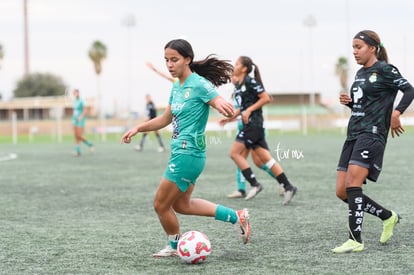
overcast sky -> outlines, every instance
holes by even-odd
[[[92,63],[86,53],[95,40],[103,42],[108,47],[108,57],[103,63],[101,86],[104,103],[108,111],[130,105],[134,109],[143,110],[145,94],[151,93],[156,104],[163,105],[167,103],[171,84],[147,68],[144,62],[149,61],[166,72],[163,47],[170,40],[183,36],[192,44],[197,60],[214,53],[233,62],[241,55],[249,55],[260,69],[266,90],[271,93],[284,92],[298,92],[315,90],[321,93],[325,102],[335,102],[340,88],[334,69],[339,56],[346,56],[350,62],[350,83],[358,67],[352,56],[352,37],[360,30],[371,29],[379,34],[388,52],[391,61],[410,82],[414,84],[414,57],[410,45],[414,45],[414,0],[293,0],[287,1],[271,0],[213,0],[205,1],[183,0],[170,1],[166,0],[28,0],[29,10],[30,72],[48,72],[61,76],[70,88],[79,88],[83,97],[95,97],[97,93],[97,82]],[[23,0],[0,0],[0,38],[5,54],[0,71],[0,92],[5,100],[10,99],[17,80],[22,77],[24,65],[23,58]],[[134,16],[136,23],[131,27],[124,26],[126,16]],[[233,89],[229,84],[218,89],[227,97]],[[310,16],[315,19],[316,25],[312,27],[306,26],[303,21]]]

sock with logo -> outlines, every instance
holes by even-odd
[[[346,189],[348,200],[348,207],[349,211],[348,214],[349,230],[350,230],[349,234],[349,238],[354,240],[362,244],[361,234],[363,221],[364,211],[363,207],[364,203],[363,198],[362,188],[358,187],[350,187]]]
[[[241,171],[246,180],[250,183],[251,186],[257,186],[260,184],[257,181],[255,176],[252,171],[250,167]]]
[[[392,212],[383,207],[369,197],[367,195],[363,194],[363,201],[364,203],[363,208],[364,212],[371,214],[378,217],[382,220],[386,220],[392,216]],[[346,199],[342,200],[346,203],[348,203],[348,199]]]
[[[276,177],[276,178],[279,183],[280,184],[284,187],[286,191],[292,190],[293,188],[293,186],[291,185],[284,172],[283,172],[277,176]]]
[[[364,212],[366,212],[380,218],[381,220],[385,220],[391,217],[392,216],[392,212],[383,207],[373,200],[367,196],[365,195],[363,195],[364,208]]]

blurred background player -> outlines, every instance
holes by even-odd
[[[246,180],[243,175],[239,167],[236,167],[236,174],[237,190],[227,196],[229,198],[246,198]],[[276,179],[273,173],[261,160],[254,151],[247,149],[246,159],[249,153],[251,153],[252,160],[257,167],[263,170],[268,173],[272,178]],[[240,115],[234,118],[228,118],[222,119],[218,122],[223,128],[225,124],[233,121],[237,121],[237,130],[240,131],[243,127],[243,123]],[[233,103],[235,110],[239,109],[240,107],[237,102],[233,93],[232,95]],[[279,195],[283,195],[285,190],[280,184],[279,187]],[[237,79],[233,74],[232,79],[232,85],[236,84]]]
[[[233,75],[236,77],[235,90],[235,99],[240,107],[232,118],[237,117],[240,113],[243,124],[243,128],[238,133],[235,140],[232,145],[230,155],[232,159],[240,169],[246,180],[250,183],[251,187],[249,192],[244,199],[248,200],[254,198],[257,194],[263,190],[263,185],[257,181],[256,177],[253,173],[247,160],[247,155],[250,150],[254,151],[259,158],[276,177],[277,181],[285,188],[283,205],[288,205],[297,191],[297,188],[291,184],[279,163],[271,156],[265,137],[265,131],[263,126],[264,120],[262,112],[262,106],[270,102],[270,96],[264,89],[258,68],[248,56],[240,56],[235,63]],[[249,76],[251,72],[255,76]]]
[[[171,82],[173,82],[179,79],[174,78],[169,74],[165,73],[158,69],[150,62],[146,62],[146,66],[150,69],[156,73],[160,76],[170,81]]]
[[[83,142],[90,148],[90,152],[94,153],[94,148],[92,143],[86,139],[83,135],[85,125],[86,115],[86,111],[84,107],[84,102],[80,96],[80,93],[78,89],[74,89],[73,94],[74,98],[73,103],[73,108],[72,123],[74,132],[75,142],[75,149],[74,156],[81,156],[81,150],[80,143]]]
[[[152,100],[150,95],[148,93],[146,96],[146,104],[147,120],[151,120],[157,116],[157,112],[156,107]],[[154,132],[158,141],[159,145],[158,152],[164,152],[165,148],[160,134],[158,130],[155,130]],[[138,145],[134,148],[138,151],[142,151],[144,146],[145,141],[148,134],[147,132],[144,132],[139,145]]]

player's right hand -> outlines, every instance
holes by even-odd
[[[131,129],[122,136],[121,139],[120,144],[125,143],[129,144],[131,142],[131,138],[138,132],[134,129]]]
[[[345,93],[341,93],[339,97],[339,100],[341,104],[346,105],[351,102],[352,102],[352,98],[347,94]]]

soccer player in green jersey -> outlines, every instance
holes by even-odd
[[[219,95],[214,87],[229,82],[234,68],[230,63],[218,59],[213,55],[207,56],[204,60],[194,61],[194,55],[191,44],[181,38],[168,42],[164,48],[164,56],[167,67],[171,75],[179,80],[173,83],[168,105],[165,112],[160,116],[136,126],[124,134],[121,139],[121,143],[130,143],[132,138],[136,133],[158,130],[172,123],[171,156],[154,198],[154,207],[163,228],[168,237],[168,246],[152,256],[157,257],[177,256],[176,248],[180,235],[180,228],[176,213],[187,215],[193,215],[213,217],[218,220],[229,222],[236,225],[244,243],[247,243],[250,237],[250,224],[247,208],[236,211],[230,208],[207,201],[203,199],[191,197],[197,179],[205,166],[206,154],[205,129],[209,115],[210,105],[225,116],[230,117],[235,113],[232,104]]]
[[[230,155],[232,159],[240,169],[246,180],[250,183],[251,187],[249,192],[244,199],[248,200],[254,198],[257,194],[263,190],[262,184],[257,181],[256,177],[253,173],[247,160],[247,155],[250,150],[255,153],[266,166],[273,174],[278,182],[285,188],[283,205],[288,205],[297,191],[297,187],[293,186],[289,181],[280,164],[271,156],[265,137],[263,125],[264,120],[262,112],[262,106],[270,102],[270,96],[265,90],[261,79],[259,70],[256,64],[254,64],[251,58],[246,56],[240,56],[235,63],[234,70],[234,75],[237,79],[235,86],[235,97],[240,107],[235,113],[233,118],[241,115],[243,127],[238,133],[230,151]],[[249,76],[253,73],[254,77]]]
[[[79,90],[75,89],[73,92],[74,99],[73,104],[73,108],[72,123],[74,132],[75,140],[75,151],[74,155],[77,156],[81,156],[81,152],[80,143],[83,142],[89,147],[91,152],[95,151],[94,150],[93,144],[85,138],[83,134],[85,125],[85,120],[86,112],[84,106],[84,102],[82,98],[80,96]]]
[[[383,156],[390,127],[392,137],[401,135],[405,131],[400,122],[400,116],[412,102],[414,97],[414,89],[408,81],[402,77],[398,69],[394,66],[388,63],[388,54],[376,32],[365,30],[356,34],[353,40],[353,53],[357,64],[362,65],[356,74],[355,79],[349,94],[340,94],[340,103],[345,105],[352,109],[348,125],[347,137],[342,149],[337,169],[336,192],[337,197],[348,204],[349,239],[340,246],[331,250],[335,253],[360,252],[365,248],[361,237],[362,227],[364,219],[364,213],[368,213],[377,217],[383,221],[383,229],[380,239],[380,243],[385,244],[392,237],[394,228],[401,218],[396,212],[387,209],[363,193],[362,187],[366,180],[377,181],[382,168]],[[394,108],[394,101],[399,90],[404,93],[398,105]]]

